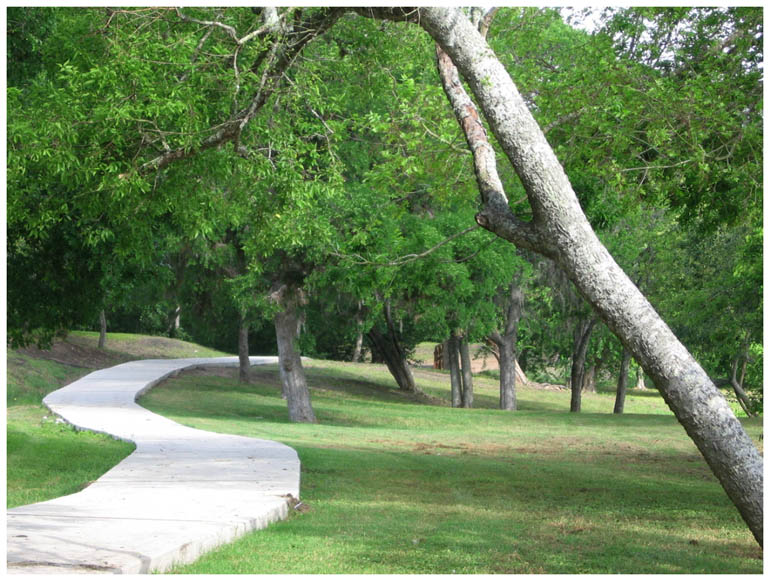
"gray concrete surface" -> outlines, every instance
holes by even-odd
[[[202,366],[238,366],[237,357],[133,361],[93,373],[45,397],[44,405],[78,428],[106,433],[136,443],[136,451],[80,493],[7,510],[7,560],[9,573],[134,573],[163,572],[174,564],[190,562],[208,550],[288,516],[287,494],[299,499],[300,462],[294,449],[273,441],[218,434],[185,427],[153,413],[134,403],[141,393],[183,369]],[[276,362],[276,358],[252,357],[252,365]]]

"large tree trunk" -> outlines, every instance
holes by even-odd
[[[452,407],[461,407],[462,403],[462,381],[459,358],[459,338],[453,330],[446,344],[445,352],[446,354],[446,363],[448,364],[450,372],[451,398],[451,403]]]
[[[106,343],[106,337],[107,327],[106,314],[104,308],[100,312],[100,333],[98,343],[98,349],[105,349]]]
[[[581,412],[581,396],[584,384],[585,368],[586,357],[591,334],[596,321],[593,317],[589,319],[582,319],[577,322],[575,330],[571,372],[571,397],[570,412]]]
[[[459,345],[461,366],[462,388],[461,406],[464,408],[473,408],[473,386],[470,351],[469,343],[466,335],[462,335],[459,339]]]
[[[250,374],[249,345],[248,341],[249,333],[249,326],[244,317],[241,317],[239,322],[238,343],[239,367],[239,381],[242,383],[250,383]]]
[[[283,285],[279,290],[275,291],[272,296],[278,300],[281,310],[275,314],[274,320],[278,349],[279,365],[283,394],[287,401],[289,420],[294,422],[314,423],[316,419],[311,404],[309,392],[300,355],[296,345],[301,323],[300,308],[302,301],[302,290]]]
[[[623,348],[621,363],[618,379],[615,403],[613,413],[618,414],[622,414],[624,410],[624,405],[628,381],[628,374],[631,357],[630,353],[627,349]]]
[[[430,34],[461,73],[477,98],[494,134],[522,182],[527,194],[532,212],[532,221],[523,221],[512,213],[496,171],[494,155],[474,106],[459,83],[444,82],[445,89],[472,151],[484,208],[476,217],[478,223],[498,236],[552,258],[564,271],[580,292],[653,380],[669,406],[694,442],[761,545],[763,537],[763,459],[723,397],[704,371],[675,336],[601,243],[582,212],[578,200],[564,171],[506,70],[465,15],[456,8],[425,8],[410,10],[394,8],[380,10],[379,16],[417,22]]]

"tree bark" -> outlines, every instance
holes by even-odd
[[[636,376],[636,384],[635,388],[641,390],[647,389],[645,382],[644,373],[643,369],[638,366]]]
[[[461,407],[468,408],[473,408],[473,384],[471,364],[470,349],[469,343],[466,335],[462,335],[459,339],[459,346],[461,365],[462,388],[461,395]]]
[[[433,366],[434,369],[444,369],[445,367],[444,359],[445,343],[440,343],[435,345],[434,349]]]
[[[289,418],[290,422],[315,423],[316,419],[311,403],[308,388],[300,354],[296,346],[296,341],[300,331],[301,319],[299,310],[302,302],[302,295],[301,290],[285,285],[271,294],[278,300],[281,309],[275,315],[274,320],[277,342],[280,374],[282,382],[282,390],[287,402]]]
[[[363,336],[364,338],[363,327],[363,318],[361,304],[360,301],[356,315],[356,321],[357,333],[352,360],[354,362],[360,362],[362,358]]]
[[[352,360],[354,362],[359,362],[361,361],[363,341],[363,332],[359,330],[357,334]]]
[[[522,312],[524,299],[524,294],[519,282],[519,276],[517,273],[509,286],[505,316],[505,325],[502,333],[498,330],[493,331],[488,338],[496,345],[500,374],[500,409],[512,411],[517,410],[516,393],[516,381],[518,369],[516,354],[518,327]]]
[[[415,392],[416,387],[412,373],[407,360],[406,354],[399,342],[395,327],[391,317],[389,304],[386,300],[384,310],[387,328],[387,333],[383,334],[375,326],[368,332],[367,336],[372,346],[373,362],[377,359],[383,359],[400,390]],[[376,353],[378,357],[374,358]]]
[[[105,349],[106,343],[106,337],[107,327],[106,314],[104,308],[100,312],[100,332],[98,344],[98,349]]]
[[[451,395],[451,399],[452,407],[461,407],[462,403],[462,382],[459,358],[459,338],[453,330],[446,344],[445,354],[446,352],[446,361],[449,366],[450,373]]]
[[[496,332],[492,338],[497,347],[500,376],[500,410],[516,411],[517,408],[516,391],[516,356],[515,352],[516,346],[516,340],[515,336],[507,334],[501,334]]]
[[[167,336],[170,338],[175,338],[177,334],[180,327],[181,315],[181,306],[176,304],[176,307],[169,312],[168,317]]]
[[[763,459],[718,389],[600,242],[584,215],[568,178],[506,70],[474,27],[459,9],[443,8],[399,9],[380,9],[379,16],[417,22],[429,33],[460,71],[478,100],[492,130],[526,190],[533,216],[531,222],[525,222],[513,215],[501,188],[478,177],[489,168],[475,163],[484,208],[477,216],[478,223],[497,235],[525,248],[529,248],[555,260],[589,303],[654,381],[665,400],[698,448],[761,545],[763,540]],[[473,103],[460,109],[447,91],[475,157],[481,140],[490,148]]]
[[[582,319],[576,324],[574,346],[573,351],[571,373],[571,395],[570,412],[581,412],[581,398],[584,382],[586,357],[591,334],[596,321],[593,317],[589,319]]]
[[[628,381],[628,374],[631,357],[630,353],[627,349],[623,348],[621,363],[618,379],[615,403],[613,413],[618,414],[622,414],[624,410],[624,405]]]
[[[742,385],[742,381],[745,376],[745,370],[747,359],[744,359],[743,371],[741,375],[741,381],[738,380],[737,375],[737,370],[740,357],[738,357],[733,362],[731,378],[730,383],[742,408],[749,418],[753,416],[751,410],[751,403],[749,398]]]
[[[583,392],[596,393],[596,372],[597,366],[596,364],[592,364],[585,373],[583,379],[583,384],[582,388]]]
[[[239,381],[242,383],[249,383],[251,378],[250,375],[249,345],[248,341],[249,333],[249,326],[244,317],[241,317],[239,322],[238,343],[239,365]]]

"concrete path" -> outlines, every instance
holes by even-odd
[[[135,399],[154,385],[186,368],[205,366],[238,366],[238,359],[224,358],[133,361],[95,372],[45,397],[44,405],[76,427],[109,434],[136,443],[136,451],[82,492],[40,503],[9,509],[7,514],[8,554],[8,573],[143,573],[168,570],[173,564],[190,562],[206,551],[288,515],[287,494],[299,499],[300,464],[295,450],[273,441],[218,434],[189,428],[152,413],[136,404]],[[252,365],[276,362],[276,358],[252,358]]]

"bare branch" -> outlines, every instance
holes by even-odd
[[[191,64],[195,64],[203,47],[203,46],[212,33],[213,29],[209,28],[204,34],[201,38],[198,43],[191,59]],[[183,83],[189,78],[190,74],[189,71],[181,75],[179,81]]]
[[[585,109],[585,106],[577,110],[560,116],[547,125],[543,129],[543,133],[547,135],[552,129],[565,122],[569,121],[578,117],[582,114]]]
[[[693,162],[693,160],[689,159],[673,164],[669,165],[649,166],[645,166],[630,168],[624,168],[618,171],[622,173],[636,171],[647,171],[657,169],[668,169],[677,167],[688,164]]]
[[[237,32],[233,27],[222,23],[218,21],[208,21],[196,19],[183,14],[179,8],[173,8],[180,19],[186,22],[190,22],[210,27],[218,27],[226,31],[229,36],[237,43],[239,44]]]
[[[483,16],[481,20],[478,25],[480,34],[484,38],[486,38],[491,23],[499,8],[495,7],[491,7]]]
[[[443,240],[434,246],[420,253],[407,254],[391,261],[383,262],[370,261],[357,254],[351,255],[347,255],[336,252],[332,252],[333,255],[344,259],[354,258],[358,259],[353,264],[376,266],[389,267],[399,266],[413,262],[427,256],[453,240],[470,232],[477,229],[479,225],[474,225]],[[468,260],[472,255],[462,260]]]

